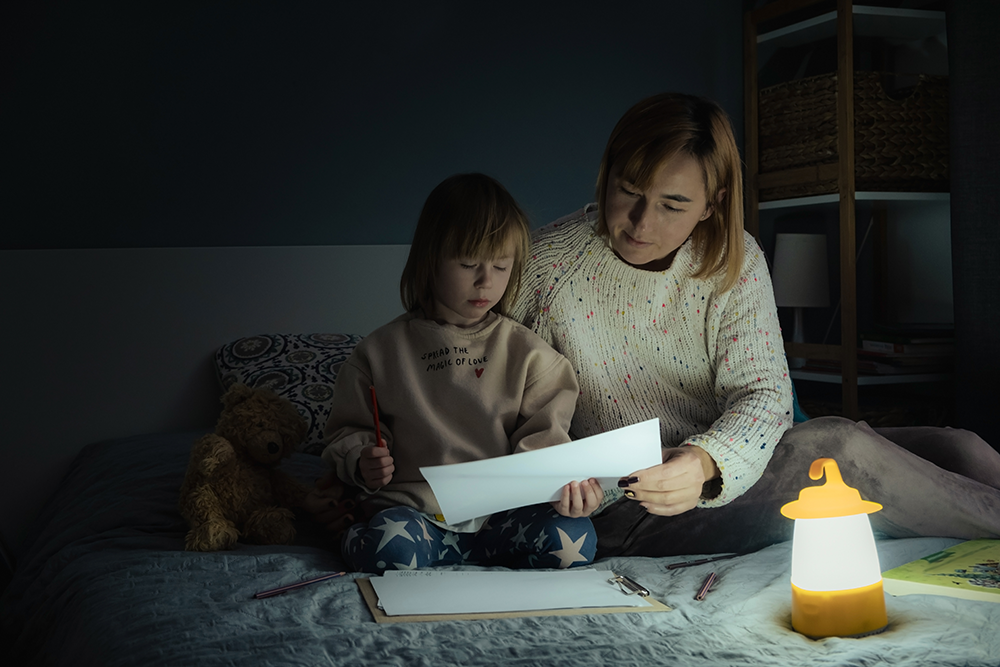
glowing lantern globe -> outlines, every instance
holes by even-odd
[[[813,638],[833,636],[862,636],[879,632],[887,626],[887,620],[881,573],[873,535],[867,514],[882,510],[881,504],[862,500],[858,491],[843,482],[839,468],[832,458],[814,460],[809,471],[810,479],[817,480],[826,475],[826,484],[803,488],[798,499],[783,506],[780,513],[795,520],[792,553],[791,583],[792,591],[792,626],[798,632]]]

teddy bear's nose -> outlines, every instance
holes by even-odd
[[[279,445],[274,442],[270,442],[267,446],[268,452],[273,455],[279,451]]]

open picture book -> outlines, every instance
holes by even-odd
[[[965,599],[987,601],[1000,603],[1000,539],[981,539],[963,542],[892,569],[883,573],[883,586],[885,591],[896,596],[915,594],[941,595]]]

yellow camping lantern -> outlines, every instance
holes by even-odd
[[[881,573],[871,526],[867,515],[882,509],[881,504],[862,500],[859,491],[845,484],[835,460],[828,458],[814,460],[809,471],[810,479],[817,480],[826,475],[826,484],[803,488],[798,499],[783,506],[780,513],[795,520],[792,554],[791,582],[792,592],[792,625],[795,630],[809,637],[861,636],[878,632],[886,628],[887,620]]]

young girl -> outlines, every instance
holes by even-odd
[[[579,390],[574,371],[567,360],[531,331],[503,315],[516,297],[529,240],[528,222],[511,195],[495,180],[482,174],[461,174],[446,179],[433,190],[423,207],[401,281],[401,295],[406,313],[365,337],[338,373],[323,455],[343,484],[360,488],[360,509],[369,522],[352,525],[343,536],[342,554],[353,569],[368,572],[467,563],[513,567],[564,568],[591,563],[596,549],[596,537],[589,516],[599,505],[604,494],[594,478],[565,486],[560,501],[512,510],[454,525],[447,524],[420,467],[465,462],[532,450],[570,441],[568,432]],[[306,506],[316,512],[334,482],[330,474]],[[376,442],[370,387],[376,387],[382,442]]]

